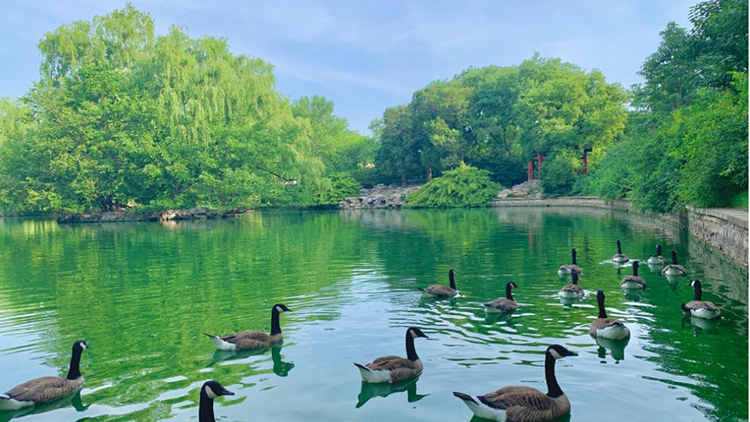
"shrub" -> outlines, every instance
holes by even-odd
[[[439,177],[432,180],[416,191],[408,195],[406,207],[421,208],[478,207],[487,206],[503,186],[491,181],[489,171],[462,164],[453,170],[446,171]]]
[[[556,154],[543,168],[542,187],[545,197],[553,197],[570,195],[575,181],[575,177],[574,170],[577,165],[577,160],[572,154],[572,152],[568,151]]]

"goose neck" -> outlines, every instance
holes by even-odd
[[[406,343],[407,360],[413,361],[420,360],[416,352],[414,344],[414,338],[410,330],[407,330],[405,343]]]
[[[450,272],[449,275],[449,283],[451,289],[456,290],[456,286],[453,272]]]
[[[573,265],[577,265],[576,254],[576,253],[574,250],[572,253],[572,263]]]
[[[509,282],[507,285],[506,283],[506,298],[510,300],[514,300],[512,294],[512,286]]]
[[[80,360],[82,352],[82,349],[76,344],[73,349],[68,373],[66,378],[70,380],[75,380],[81,376],[80,369]]]
[[[200,397],[199,412],[199,422],[215,422],[215,418],[213,408],[213,400],[206,395],[205,391],[201,391]]]
[[[697,301],[701,301],[702,293],[702,287],[700,283],[699,282],[695,282],[694,289],[695,289],[694,300]]]
[[[271,316],[271,335],[277,335],[282,333],[280,326],[279,319],[279,311],[278,311],[276,306],[275,305],[272,309]]]
[[[671,254],[672,258],[672,264],[674,265],[678,265],[677,256],[676,251],[673,250]]]
[[[599,313],[598,318],[607,318],[607,316],[604,304],[604,298],[603,296],[599,296],[597,297],[598,307]]]
[[[563,393],[557,381],[555,374],[555,359],[548,350],[545,358],[545,376],[548,389],[547,397],[556,398],[562,395]]]

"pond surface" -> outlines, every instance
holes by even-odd
[[[713,250],[676,229],[608,211],[547,208],[428,211],[296,212],[253,212],[235,219],[170,223],[123,223],[60,226],[50,221],[0,219],[0,392],[39,375],[66,375],[72,342],[82,337],[93,347],[83,355],[81,367],[87,381],[81,394],[47,412],[22,416],[23,421],[197,421],[198,389],[203,381],[216,378],[237,395],[218,399],[215,408],[219,421],[470,421],[473,413],[450,392],[486,393],[507,385],[525,385],[545,390],[543,363],[546,345],[559,342],[580,355],[558,361],[557,376],[572,405],[571,421],[735,421],[748,419],[748,373],[747,272],[732,265]],[[416,382],[394,387],[363,384],[353,362],[366,363],[383,354],[405,355],[403,335],[407,326],[418,326],[431,338],[415,340],[426,370]],[[674,247],[690,276],[672,282],[643,266],[641,272],[649,287],[643,294],[625,295],[618,282],[632,270],[602,263],[616,252],[615,240],[622,239],[625,254],[644,260],[661,242],[665,256]],[[204,332],[222,334],[244,329],[270,330],[270,307],[279,302],[294,310],[281,315],[284,345],[256,353],[217,352]],[[624,321],[633,333],[625,349],[602,349],[587,333],[596,312],[596,289],[606,291],[608,312]],[[716,326],[697,326],[681,315],[680,304],[692,300],[693,290],[687,284],[692,276],[703,280],[705,298],[722,308],[724,317]],[[555,294],[568,280],[558,278],[556,268],[570,261],[570,248],[576,247],[586,296],[581,302],[566,307]],[[520,286],[513,291],[520,308],[509,318],[486,316],[482,303],[504,295],[504,283],[513,280]],[[444,282],[453,267],[460,295],[452,300],[422,300],[416,288]],[[0,421],[20,416],[0,411]]]

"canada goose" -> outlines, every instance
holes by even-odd
[[[669,276],[685,276],[687,273],[686,269],[682,266],[678,264],[677,259],[677,255],[676,250],[673,249],[671,252],[672,260],[672,264],[668,265],[662,269],[662,275]]]
[[[511,281],[511,282],[506,283],[505,289],[506,291],[506,297],[496,299],[488,303],[484,303],[485,310],[489,313],[507,313],[516,311],[518,308],[517,302],[513,299],[512,294],[512,288],[518,288],[517,284]]]
[[[584,296],[584,291],[578,283],[579,278],[577,273],[573,272],[572,275],[572,284],[565,285],[560,291],[559,294],[561,297],[568,298],[580,298]]]
[[[694,299],[686,304],[681,305],[684,313],[698,318],[713,319],[718,318],[722,315],[720,309],[710,301],[701,301],[702,291],[701,283],[698,279],[694,279],[688,284],[694,287],[695,291]]]
[[[283,312],[292,311],[283,304],[277,304],[272,307],[271,318],[271,331],[270,335],[262,332],[250,330],[243,331],[233,334],[229,334],[219,337],[207,333],[203,333],[209,337],[218,349],[223,350],[230,351],[254,349],[270,346],[283,340],[283,336],[279,322],[279,314]]]
[[[618,263],[624,263],[629,261],[628,257],[622,253],[621,245],[621,241],[618,239],[616,243],[617,243],[618,253],[616,254],[612,257],[612,261]]]
[[[438,284],[432,285],[426,288],[418,288],[422,291],[422,296],[428,298],[434,298],[438,297],[441,298],[450,297],[455,295],[457,291],[454,278],[454,271],[452,268],[449,272],[449,281],[450,287],[448,286]]]
[[[562,277],[562,276],[569,275],[572,273],[576,273],[579,275],[581,274],[582,270],[577,264],[576,260],[576,256],[577,252],[575,248],[571,250],[572,258],[572,263],[561,266],[558,271],[558,275]]]
[[[590,335],[593,337],[602,337],[612,339],[623,339],[630,336],[630,330],[625,326],[617,318],[607,318],[604,304],[605,296],[604,291],[600,290],[597,293],[597,299],[599,311],[599,314],[596,320],[590,325]]]
[[[645,289],[647,285],[644,279],[638,275],[639,262],[634,260],[632,265],[633,271],[633,275],[625,276],[620,283],[620,287],[626,289]]]
[[[570,413],[571,407],[570,402],[559,386],[555,376],[555,361],[565,356],[578,356],[561,345],[554,344],[547,348],[545,356],[545,374],[548,392],[545,394],[534,388],[522,386],[513,386],[505,387],[488,394],[474,397],[458,392],[453,392],[453,395],[461,399],[475,415],[481,418],[505,422],[526,422],[549,421]]]
[[[5,393],[0,395],[0,409],[7,410],[20,408],[48,402],[64,397],[80,389],[84,383],[84,378],[80,372],[79,365],[82,351],[89,347],[85,340],[78,340],[73,344],[72,353],[69,370],[66,378],[46,376],[34,379],[18,385]]]
[[[420,329],[411,327],[406,330],[406,347],[407,359],[392,355],[378,358],[372,362],[365,365],[353,363],[360,371],[363,380],[372,383],[395,383],[421,374],[423,369],[423,365],[415,350],[414,343],[414,339],[419,337],[428,338]]]
[[[200,393],[199,416],[199,422],[215,422],[213,407],[214,399],[217,397],[225,395],[233,395],[235,394],[223,387],[218,381],[212,380],[206,382],[202,385]]]
[[[651,265],[655,265],[659,264],[663,265],[667,263],[666,258],[665,259],[662,255],[662,248],[660,244],[657,244],[656,247],[657,252],[656,255],[650,255],[647,261],[647,264]]]

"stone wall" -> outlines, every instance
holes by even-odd
[[[360,189],[358,197],[345,198],[339,202],[339,209],[346,209],[377,208],[401,208],[405,203],[406,195],[418,189],[422,185],[416,185],[403,187],[395,185],[388,185],[379,184],[370,189]]]
[[[248,210],[238,210],[220,211],[199,207],[183,210],[170,210],[158,212],[141,213],[121,211],[111,212],[79,213],[66,213],[61,215],[57,218],[57,222],[65,224],[70,223],[91,223],[114,222],[137,221],[162,221],[185,220],[193,220],[223,218],[231,217],[245,212]]]
[[[686,214],[687,226],[690,233],[722,251],[725,255],[744,267],[748,267],[748,215],[746,211],[730,209],[696,209],[689,207]]]

